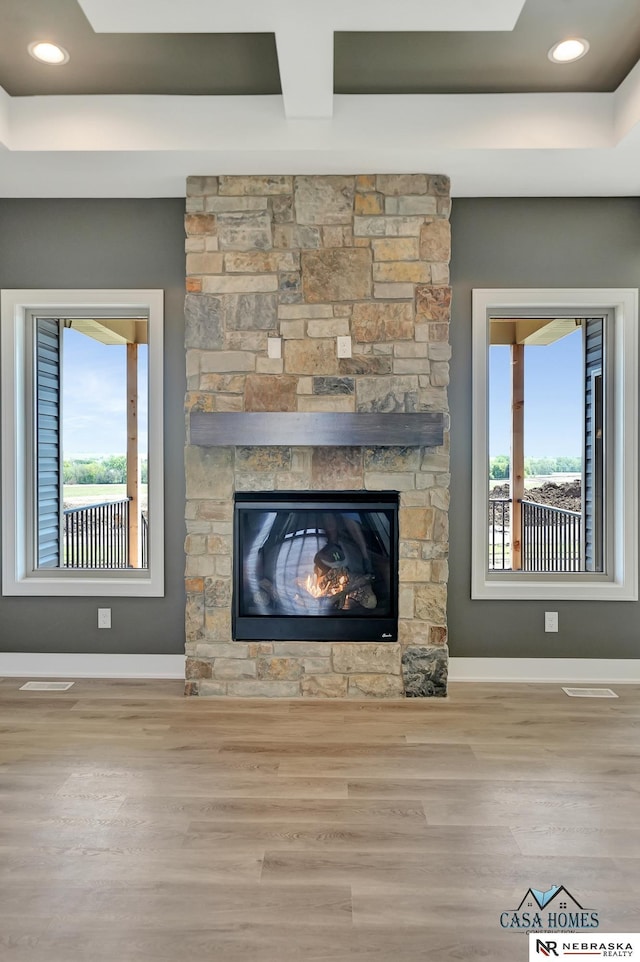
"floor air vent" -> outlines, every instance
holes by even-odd
[[[71,688],[74,684],[74,682],[64,682],[44,681],[40,682],[36,681],[30,681],[21,686],[19,690],[42,691],[65,691]]]
[[[590,688],[568,687],[563,687],[563,691],[568,695],[572,697],[605,698],[618,698],[619,696],[609,688]]]

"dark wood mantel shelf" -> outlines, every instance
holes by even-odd
[[[223,446],[440,446],[443,442],[445,416],[440,412],[402,413],[317,413],[283,412],[196,412],[190,415],[190,438],[193,445],[208,447]]]

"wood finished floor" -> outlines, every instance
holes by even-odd
[[[434,962],[486,959],[513,962],[527,958],[527,937],[499,929],[500,912],[517,906],[528,888],[564,884],[583,905],[599,911],[603,932],[640,931],[640,687],[618,686],[619,700],[569,699],[557,685],[452,685],[450,699],[385,703],[183,699],[179,682],[78,681],[68,693],[20,692],[18,679],[0,680],[0,958],[5,962],[144,962],[185,959],[230,962]]]

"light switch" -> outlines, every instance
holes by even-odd
[[[337,336],[337,358],[350,358],[352,355],[351,336]]]
[[[269,358],[278,359],[282,357],[282,339],[278,337],[269,337],[267,340],[267,353]]]

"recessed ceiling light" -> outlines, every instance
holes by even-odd
[[[43,63],[50,65],[62,65],[67,63],[70,59],[67,51],[58,45],[50,42],[31,42],[28,47],[28,51],[33,58]]]
[[[559,63],[566,63],[575,61],[585,56],[589,49],[589,42],[582,38],[572,38],[557,43],[548,51],[548,57],[552,62]]]

